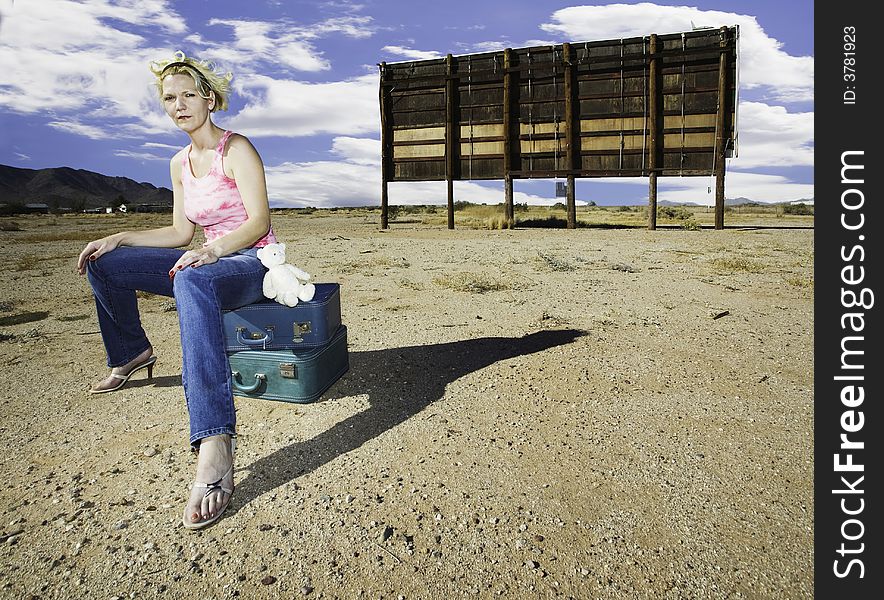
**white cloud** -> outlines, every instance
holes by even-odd
[[[291,80],[279,80],[261,75],[246,76],[238,81],[240,92],[249,98],[248,104],[242,111],[225,122],[227,127],[242,131],[247,131],[250,137],[285,136],[307,136],[319,134],[379,134],[380,120],[378,105],[378,74],[371,74],[343,81],[324,83],[310,83]]]
[[[177,152],[182,147],[173,145],[161,143],[153,142],[147,142],[141,145],[145,148],[154,148],[166,150],[171,150]]]
[[[269,199],[273,207],[298,206],[329,207],[338,206],[357,206],[379,203],[380,191],[380,171],[376,167],[340,161],[321,161],[317,162],[293,163],[288,162],[275,166],[266,168],[266,173]]]
[[[59,116],[52,126],[67,122],[73,124],[71,131],[95,138],[101,129],[111,132],[117,129],[120,119],[141,119],[145,105],[153,95],[150,85],[152,76],[147,68],[148,61],[171,51],[149,47],[142,36],[119,29],[119,22],[126,22],[133,29],[144,26],[176,34],[184,31],[184,21],[167,3],[156,0],[111,3],[103,0],[81,3],[58,0],[39,2],[19,2],[9,11],[4,10],[0,42],[0,108],[13,112],[29,114],[47,111]],[[66,114],[76,114],[75,118],[65,119]]]
[[[147,152],[138,152],[125,149],[118,149],[113,152],[114,155],[119,157],[130,158],[142,161],[169,161],[171,157],[168,155],[159,155]]]
[[[313,37],[319,37],[326,36],[333,33],[341,33],[347,36],[355,38],[365,38],[373,36],[376,31],[372,18],[367,16],[350,16],[346,17],[337,17],[331,18],[301,29],[301,33],[306,36]]]
[[[351,162],[358,164],[380,167],[381,163],[381,144],[380,140],[364,138],[342,137],[337,137],[333,139],[332,148],[332,152]]]
[[[814,184],[799,183],[791,180],[786,176],[734,171],[730,170],[730,161],[728,161],[725,177],[725,198],[747,198],[756,202],[768,203],[790,201],[805,198],[814,198]],[[715,204],[715,179],[712,175],[705,177],[662,177],[658,179],[657,197],[659,201],[682,202],[710,206]],[[648,203],[648,178],[612,178],[578,179],[576,189],[577,196],[591,199],[607,198],[605,191],[599,191],[599,187],[614,186],[620,188],[617,193],[621,194],[624,186],[634,189],[635,204]],[[592,198],[587,197],[585,186],[592,186]]]
[[[211,19],[207,25],[223,25],[232,28],[235,38],[233,43],[214,43],[204,39],[200,39],[206,47],[214,50],[213,55],[223,58],[226,64],[232,63],[241,66],[254,63],[259,60],[281,63],[295,70],[312,72],[330,69],[330,63],[305,39],[310,36],[289,33],[279,33],[279,26],[271,23],[255,21]]]
[[[389,45],[381,48],[381,51],[396,56],[400,56],[408,60],[424,60],[440,58],[444,56],[435,51],[422,51],[400,46]]]
[[[747,198],[753,201],[767,203],[788,201],[814,197],[814,184],[796,183],[781,175],[773,175],[728,171],[725,176],[725,197],[730,198]],[[715,204],[715,182],[713,178],[697,177],[686,177],[682,178],[658,178],[658,201],[666,200],[676,202],[691,202],[710,206]]]
[[[315,46],[317,40],[335,34],[358,39],[373,36],[376,30],[371,17],[363,16],[346,16],[327,19],[305,26],[296,24],[286,20],[273,22],[236,19],[210,19],[207,24],[211,26],[219,25],[231,28],[234,36],[233,42],[215,42],[195,33],[189,37],[190,41],[205,49],[204,54],[240,70],[258,73],[258,62],[263,62],[277,67],[283,65],[297,71],[316,72],[330,70],[331,64]]]
[[[67,133],[71,133],[92,139],[101,140],[109,137],[103,129],[73,120],[56,120],[45,123],[50,127]]]
[[[286,163],[266,168],[268,191],[272,207],[310,206],[318,207],[380,205],[380,140],[362,138],[338,137],[333,140],[331,152],[343,159],[298,163]],[[393,182],[388,184],[388,199],[391,204],[403,205],[424,204],[445,204],[447,200],[447,184],[443,181],[427,182]],[[503,202],[503,188],[500,182],[498,189],[467,181],[456,181],[453,186],[456,198],[476,203],[497,204]],[[516,191],[513,202],[533,204],[552,204],[555,200]]]
[[[319,207],[380,205],[381,180],[380,171],[376,166],[345,161],[319,161],[302,163],[287,163],[267,168],[267,182],[271,206],[280,207],[312,206]],[[390,204],[402,205],[425,204],[445,204],[447,196],[446,181],[426,182],[396,182],[388,184],[388,200]],[[455,198],[477,203],[496,204],[503,201],[503,187],[495,190],[473,182],[457,181],[454,185]],[[551,200],[519,192],[514,192],[514,203],[551,204]]]
[[[715,27],[739,25],[740,31],[739,49],[740,55],[739,70],[740,86],[748,89],[760,88],[772,98],[782,101],[813,100],[814,65],[812,56],[795,57],[782,51],[781,43],[767,35],[754,17],[735,13],[703,10],[686,6],[662,6],[650,3],[629,4],[614,4],[599,6],[574,6],[555,11],[550,18],[552,22],[540,25],[545,32],[562,35],[565,41],[590,41],[644,36],[652,33],[663,34],[691,31],[692,24]]]
[[[740,102],[738,117],[738,156],[730,163],[734,169],[779,166],[812,166],[814,162],[814,113],[790,113],[783,107],[754,102]]]
[[[388,184],[388,200],[390,204],[402,205],[425,204],[445,205],[447,201],[447,183],[443,181],[431,181],[429,182],[396,182]],[[503,182],[497,182],[497,187],[489,187],[489,183],[483,184],[467,181],[455,181],[453,187],[454,199],[477,204],[496,205],[504,202],[504,193]],[[541,205],[548,205],[561,200],[548,198],[513,190],[513,202],[518,204]]]
[[[500,51],[512,46],[510,43],[503,41],[486,41],[469,45],[469,52],[473,52],[478,53]]]

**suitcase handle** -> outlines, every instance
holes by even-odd
[[[264,337],[255,339],[256,338],[250,337],[255,334],[248,333],[249,337],[244,337],[245,329],[243,328],[237,328],[236,335],[237,342],[242,345],[251,346],[260,346],[264,347],[273,340],[273,330],[266,330]]]
[[[234,388],[238,391],[246,393],[253,393],[260,387],[263,381],[266,381],[266,375],[259,373],[255,374],[255,383],[249,386],[239,385],[237,380],[240,376],[239,372],[234,370],[232,373],[232,383]]]

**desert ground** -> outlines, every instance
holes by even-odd
[[[164,225],[169,215],[39,215],[1,219],[0,362],[3,368],[0,462],[4,484],[0,490],[0,598],[354,598],[381,599],[515,598],[688,599],[810,598],[813,594],[813,216],[727,214],[725,230],[710,229],[708,211],[697,217],[700,226],[543,228],[485,229],[464,214],[449,231],[442,208],[437,214],[401,213],[382,231],[377,210],[306,211],[273,215],[275,232],[289,246],[288,261],[312,273],[316,281],[340,282],[351,369],[316,402],[308,405],[237,397],[236,493],[222,520],[201,532],[184,530],[180,519],[196,463],[187,443],[187,415],[180,379],[180,343],[173,299],[142,294],[139,305],[158,360],[152,380],[142,372],[117,393],[90,396],[86,390],[107,371],[88,282],[74,272],[76,256],[86,241],[115,231]]]

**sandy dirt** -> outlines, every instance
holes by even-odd
[[[179,523],[196,462],[188,449],[177,318],[170,298],[142,297],[143,322],[159,358],[152,381],[141,375],[114,394],[88,395],[87,388],[107,371],[88,282],[74,273],[75,257],[87,239],[119,229],[165,223],[168,216],[38,216],[7,219],[1,232],[0,359],[3,369],[0,463],[5,484],[0,491],[0,597],[7,598],[605,598],[810,598],[813,592],[813,226],[710,229],[449,230],[411,220],[380,231],[375,213],[274,217],[274,228],[289,247],[289,260],[321,280],[341,283],[342,317],[349,330],[350,371],[316,403],[303,405],[238,397],[237,488],[224,519],[202,532],[187,531]]]

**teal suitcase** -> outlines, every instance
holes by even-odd
[[[233,394],[238,396],[298,403],[310,403],[317,400],[339,379],[349,370],[346,326],[340,325],[326,345],[302,350],[247,350],[228,353]]]

